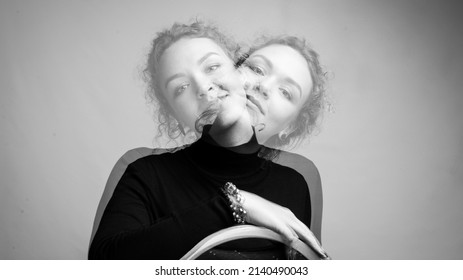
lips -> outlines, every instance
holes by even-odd
[[[260,103],[254,96],[250,95],[247,94],[246,96],[247,98],[250,102],[252,104],[256,107],[257,107],[259,111],[260,111],[262,115],[265,115],[265,111],[263,109],[262,105]]]

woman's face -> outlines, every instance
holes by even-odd
[[[282,132],[288,134],[292,132],[291,125],[296,119],[301,109],[307,100],[311,91],[313,83],[307,61],[299,52],[289,46],[276,44],[264,47],[252,53],[244,63],[247,79],[248,87],[246,91],[248,102],[247,106],[250,113],[254,118],[257,136],[260,143],[264,143],[272,136]]]
[[[157,81],[158,85],[171,108],[176,119],[191,129],[194,129],[197,118],[208,108],[213,105],[219,109],[218,119],[220,115],[224,126],[237,120],[242,114],[246,114],[246,100],[242,81],[232,61],[218,44],[207,38],[184,38],[179,40],[166,49],[162,55],[159,64],[160,74]]]

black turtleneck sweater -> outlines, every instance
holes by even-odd
[[[240,189],[251,192],[288,208],[309,227],[311,214],[310,200],[307,184],[302,176],[292,169],[258,157],[257,153],[247,154],[239,154],[222,147],[212,144],[213,140],[207,134],[190,146],[177,152],[146,156],[130,164],[118,184],[106,208],[89,252],[89,259],[179,259],[206,236],[234,224],[229,206],[220,189],[227,182],[232,182]]]

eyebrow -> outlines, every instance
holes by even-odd
[[[182,73],[178,73],[171,76],[166,80],[165,84],[165,88],[167,88],[168,84],[173,80],[177,78],[183,77],[187,75],[184,74]],[[202,57],[198,60],[197,64],[199,65],[201,64],[207,59],[211,56],[214,55],[219,55],[218,53],[214,52],[208,52]]]
[[[301,87],[296,81],[289,77],[285,77],[284,80],[286,82],[290,83],[298,89],[299,93],[299,98],[301,98],[302,94],[302,89]],[[262,55],[258,54],[254,55],[253,55],[249,58],[254,57],[258,57],[265,61],[272,69],[273,67],[273,65],[271,61],[266,57]]]
[[[206,53],[203,57],[199,59],[197,65],[198,63],[198,65],[202,63],[208,58],[213,55],[219,55],[218,53],[214,52],[209,52],[207,53]]]
[[[258,57],[264,60],[269,66],[273,68],[273,65],[271,61],[266,57],[262,55],[258,54],[254,55],[253,55],[247,59],[250,59],[256,57]]]

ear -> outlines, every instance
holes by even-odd
[[[286,139],[288,136],[289,135],[296,130],[293,126],[294,125],[288,125],[287,127],[280,132],[278,133],[278,137],[282,140]]]

